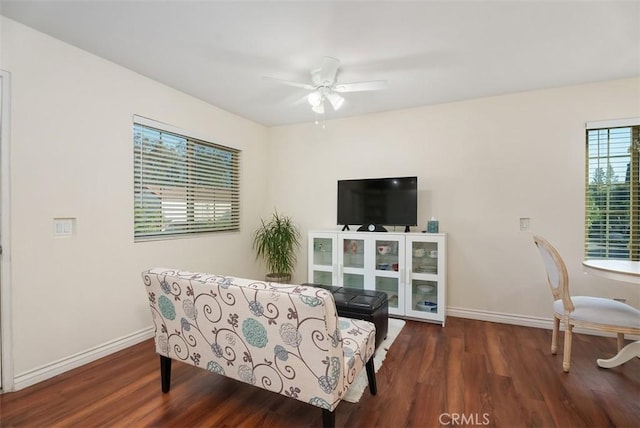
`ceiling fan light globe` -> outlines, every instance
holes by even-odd
[[[322,101],[322,97],[320,93],[317,91],[313,91],[315,92],[311,92],[308,96],[307,99],[310,105],[313,107],[320,105]]]
[[[312,109],[315,113],[320,114],[324,114],[324,104],[322,103],[320,103],[312,107]]]

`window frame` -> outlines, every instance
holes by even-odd
[[[640,117],[616,120],[587,122],[585,128],[585,174],[584,259],[603,259],[640,260]],[[614,152],[615,129],[630,128],[630,143],[627,156]],[[616,234],[626,240],[624,247],[615,243],[613,228],[616,216],[627,211],[628,221],[626,234]],[[620,169],[620,164],[615,165],[616,160],[625,159],[627,163],[624,182],[610,179],[617,177],[614,166]],[[597,154],[593,156],[593,152],[590,148],[590,142],[596,142],[599,149],[604,140],[606,144],[606,155]],[[622,209],[611,207],[622,191],[628,193],[624,200],[628,205]],[[592,224],[598,210],[605,217],[599,229]],[[596,183],[595,174],[596,169],[605,177],[605,182]],[[600,208],[594,207],[598,202],[595,198],[601,199]],[[591,140],[593,131],[598,133],[595,140]],[[594,169],[591,161],[596,162],[599,166]],[[594,249],[594,243],[601,247]],[[606,133],[602,139],[602,132]],[[606,165],[600,166],[601,162]]]
[[[195,237],[223,232],[240,232],[240,172],[241,150],[211,142],[213,139],[161,122],[134,114],[132,126],[133,164],[133,230],[134,242]],[[158,139],[150,143],[149,139],[137,140],[139,132],[158,133]],[[150,149],[157,151],[152,155]]]

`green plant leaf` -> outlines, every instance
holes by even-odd
[[[276,210],[269,221],[261,220],[261,224],[254,234],[253,247],[256,252],[256,259],[261,258],[265,261],[266,266],[270,273],[287,274],[292,274],[296,264],[297,256],[296,252],[300,245],[300,233],[297,227],[293,223],[290,217],[279,214]]]

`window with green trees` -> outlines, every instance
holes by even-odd
[[[640,260],[640,228],[639,213],[640,209],[639,162],[639,125],[626,126],[595,127],[586,131],[586,167],[585,258],[598,258],[636,260]]]
[[[136,240],[157,238],[207,232],[239,230],[239,151],[166,130],[134,122],[133,130],[134,162],[134,236]]]

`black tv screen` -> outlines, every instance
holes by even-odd
[[[362,225],[371,224],[391,226],[417,226],[417,177],[380,178],[370,179],[338,180],[337,215],[337,224],[342,225]]]

